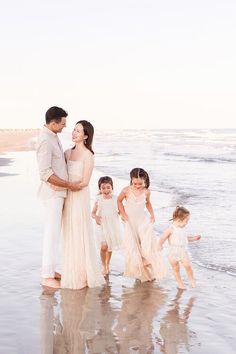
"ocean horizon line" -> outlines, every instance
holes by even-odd
[[[214,128],[216,127],[208,128],[148,128],[150,129],[144,128],[96,128],[95,126],[96,131],[210,131],[208,130],[215,131],[236,131],[236,127],[232,128],[227,127],[223,128]],[[21,131],[35,131],[39,130],[43,127],[41,126],[37,127],[33,127],[11,128],[0,128],[0,132]],[[64,131],[66,131],[70,130],[70,128],[65,128]]]

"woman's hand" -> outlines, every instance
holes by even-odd
[[[79,181],[75,182],[69,182],[69,189],[73,192],[74,192],[78,191],[82,189],[81,184],[80,186],[81,182]]]

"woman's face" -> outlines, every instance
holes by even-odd
[[[87,137],[84,133],[84,130],[82,124],[81,125],[80,123],[76,125],[72,133],[72,141],[76,143],[79,143],[84,141]]]

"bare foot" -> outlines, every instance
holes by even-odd
[[[43,290],[42,295],[53,296],[58,289],[48,287],[44,286],[43,285]]]
[[[195,280],[191,280],[190,283],[193,289],[194,288],[196,287],[196,283]]]
[[[104,274],[108,275],[110,271],[109,268],[109,266],[107,266],[106,265],[105,270],[106,273]]]
[[[61,274],[57,272],[55,272],[54,278],[58,280],[62,279],[61,278]]]
[[[181,290],[186,290],[186,289],[183,283],[178,283],[178,284],[177,288]]]
[[[47,287],[53,288],[55,289],[59,289],[60,287],[60,282],[57,280],[53,278],[45,278],[47,279],[43,279],[41,285]]]
[[[106,274],[106,267],[104,266],[102,266],[102,272],[103,276],[106,276],[107,272]]]

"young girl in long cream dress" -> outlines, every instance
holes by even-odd
[[[158,247],[158,239],[154,231],[153,224],[155,220],[154,214],[150,198],[150,190],[148,189],[150,184],[148,173],[141,168],[134,168],[130,173],[130,186],[125,187],[121,192],[118,198],[118,206],[121,217],[125,224],[124,246],[125,264],[124,276],[133,277],[142,281],[161,280],[165,275],[165,268],[163,259],[160,251]]]
[[[109,267],[112,254],[113,251],[120,248],[121,244],[120,222],[119,218],[117,202],[117,197],[113,195],[113,182],[111,177],[107,176],[104,176],[99,179],[98,184],[99,189],[100,193],[96,201],[92,211],[92,216],[95,220],[97,225],[97,231],[99,242],[100,250],[100,254],[103,267],[103,274],[108,276],[109,272]]]
[[[78,289],[86,287],[95,287],[104,284],[105,280],[101,272],[97,256],[92,224],[90,201],[89,183],[93,169],[94,161],[92,148],[93,132],[93,126],[88,122],[83,120],[76,123],[72,135],[72,139],[75,144],[73,148],[66,151],[65,153],[68,169],[69,181],[76,181],[81,180],[80,185],[81,189],[77,192],[68,191],[68,195],[65,201],[63,213],[62,226],[62,267],[61,288]]]

